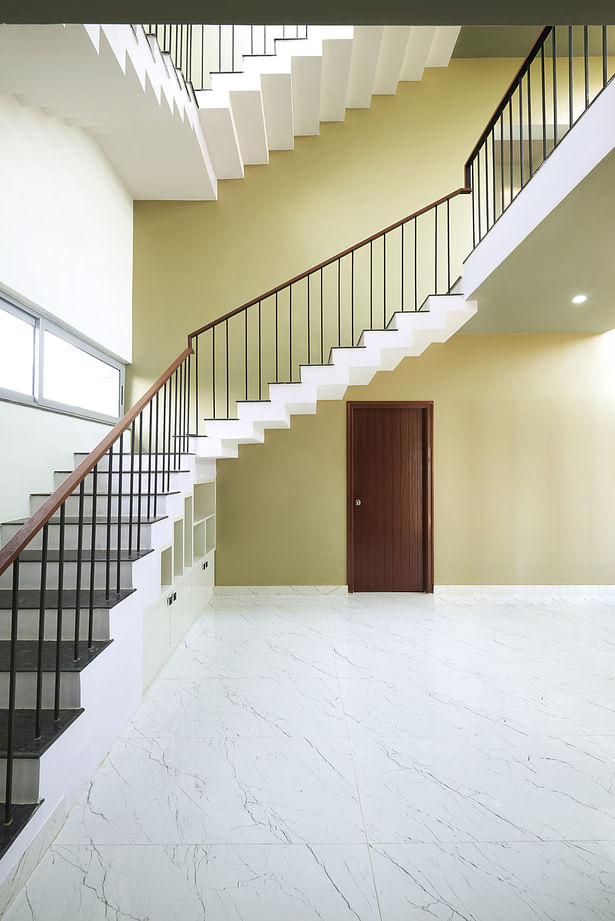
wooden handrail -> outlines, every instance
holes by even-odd
[[[252,306],[279,292],[338,260],[389,232],[433,209],[461,194],[470,194],[473,189],[466,187],[460,187],[451,193],[399,220],[394,223],[337,254],[253,299],[234,309],[189,334],[188,339],[189,347],[194,338],[206,331],[222,323]]]
[[[528,70],[546,40],[555,26],[545,26],[533,45],[497,106],[494,112],[464,165],[464,177],[465,183],[469,188],[471,176],[469,174],[472,162],[511,98],[513,93],[520,83],[523,77]]]
[[[102,458],[113,444],[118,440],[171,376],[189,355],[194,352],[189,346],[178,356],[170,366],[111,430],[94,449],[34,513],[19,530],[0,550],[0,575],[6,570],[58,509],[82,482],[87,475]]]

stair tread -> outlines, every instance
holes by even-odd
[[[80,642],[80,660],[74,661],[74,643],[69,640],[60,642],[60,671],[65,672],[79,673],[104,650],[113,640],[102,640],[94,641],[92,648],[88,650],[85,641]],[[38,665],[38,640],[16,640],[16,668],[18,672],[36,672]],[[55,671],[56,641],[44,641],[43,647],[42,667],[45,672]],[[9,640],[0,640],[0,673],[8,671],[10,666],[10,650],[11,644]]]
[[[55,722],[53,710],[41,710],[41,736],[38,740],[34,738],[36,719],[36,709],[15,709],[14,714],[14,753],[16,757],[27,759],[38,759],[63,732],[85,711],[82,707],[73,709],[60,709],[59,714],[59,719]],[[8,710],[2,709],[0,713],[0,758],[6,758],[7,754],[6,743],[8,732]]]
[[[40,803],[22,804],[12,806],[12,820],[9,825],[5,825],[3,821],[0,824],[0,859],[4,855],[13,842],[26,825],[34,813],[39,808]],[[4,817],[4,803],[0,803],[0,815]]]
[[[75,470],[55,470],[54,474],[64,474],[68,475],[72,474]],[[190,473],[189,469],[185,468],[175,470],[171,470],[171,473]],[[99,470],[98,473],[100,477],[105,477],[109,471],[105,470]],[[146,470],[142,470],[141,475],[145,477],[149,472]],[[158,475],[162,477],[162,472],[159,468]],[[139,474],[139,470],[135,470],[135,475]],[[165,477],[168,472],[165,468]],[[129,470],[123,473],[130,474]],[[151,473],[155,473],[154,469]],[[88,476],[92,474],[87,474]]]
[[[141,548],[140,552],[135,550],[130,553],[123,548],[120,553],[120,562],[133,562],[142,558],[153,552],[153,548]],[[33,562],[42,562],[42,549],[30,549],[22,551],[20,558],[20,563]],[[75,549],[64,549],[64,562],[76,562],[79,552]],[[47,549],[47,561],[52,563],[59,561],[59,549]],[[95,550],[94,557],[95,562],[105,562],[107,557],[106,549]],[[92,555],[90,550],[82,550],[82,562],[90,562]],[[118,557],[116,549],[110,549],[109,558],[111,562],[116,562]]]
[[[119,593],[112,591],[108,600],[105,596],[105,589],[94,590],[94,607],[98,609],[109,609],[124,600],[136,591],[134,588],[123,588]],[[40,603],[40,588],[33,589],[21,589],[18,594],[18,610],[39,609]],[[76,601],[76,589],[63,589],[63,609],[74,609]],[[12,589],[0,589],[0,610],[10,610],[12,606]],[[58,590],[47,588],[45,610],[51,610],[57,608]],[[89,609],[89,590],[83,588],[81,592],[80,609]]]
[[[143,503],[149,496],[152,500],[156,494],[159,497],[175,495],[180,494],[180,490],[169,490],[171,491],[141,492],[141,499]],[[53,493],[34,492],[29,495],[34,497],[50,497]],[[108,497],[109,493],[105,491],[96,491],[97,498]],[[127,489],[122,489],[122,497],[126,498],[130,496],[129,486]],[[69,497],[79,498],[78,486]],[[84,491],[84,498],[93,497],[94,493]],[[111,497],[119,497],[119,491],[111,491]],[[133,490],[133,498],[138,499],[138,491]],[[138,470],[133,473],[135,477],[139,475]],[[126,471],[126,475],[130,476],[130,471]],[[104,471],[101,476],[105,476]],[[142,473],[146,475],[147,471]]]

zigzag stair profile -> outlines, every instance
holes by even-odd
[[[292,150],[295,136],[318,135],[321,121],[344,121],[346,108],[369,108],[373,94],[395,94],[399,80],[422,80],[424,68],[448,66],[460,27],[358,26],[305,27],[308,38],[276,38],[273,53],[257,54],[246,38],[234,56],[233,73],[207,73],[209,88],[194,90],[192,80],[201,79],[210,63],[196,58],[196,52],[207,49],[204,39],[188,63],[177,67],[170,52],[162,52],[154,34],[147,34],[141,25],[0,25],[0,92],[14,95],[21,104],[38,108],[90,133],[135,199],[216,199],[218,179],[243,178],[245,165],[268,163],[270,150]],[[202,26],[214,30],[224,27]]]

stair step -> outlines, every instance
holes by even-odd
[[[154,552],[151,548],[143,549],[139,551],[134,550],[129,553],[127,549],[122,549],[119,554],[120,562],[134,562]],[[36,563],[42,561],[42,548],[24,550],[20,555],[20,563]],[[64,549],[64,563],[72,563],[77,561],[78,553],[77,549]],[[59,551],[55,549],[49,549],[47,553],[47,563],[55,563],[59,561]],[[107,558],[106,550],[94,550],[94,562],[106,562]],[[84,550],[82,552],[82,561],[90,563],[92,555],[90,549]],[[117,562],[118,556],[117,549],[110,549],[109,558],[110,562]]]
[[[5,853],[32,817],[42,803],[13,805],[11,810],[12,818],[9,825],[4,824],[3,818],[5,804],[0,802],[0,860]]]
[[[89,650],[85,644],[80,643],[80,658],[75,662],[74,657],[74,644],[69,641],[61,641],[60,646],[60,671],[65,672],[80,672],[104,650],[109,646],[112,640],[97,640]],[[34,640],[18,640],[16,644],[16,671],[21,672],[36,672],[38,668],[38,642]],[[44,641],[43,646],[42,666],[44,672],[55,671],[56,663],[56,643],[52,641]],[[10,667],[10,640],[0,640],[0,672],[7,672]]]
[[[94,609],[109,609],[120,603],[136,591],[132,588],[123,588],[119,593],[113,592],[107,600],[105,590],[95,590],[93,594],[94,598]],[[36,589],[27,589],[18,591],[18,610],[38,610],[40,605],[40,591]],[[74,589],[64,589],[63,594],[63,610],[74,610],[76,605],[76,593]],[[12,610],[12,591],[8,589],[0,589],[0,610]],[[57,608],[58,598],[58,592],[54,589],[48,589],[46,593],[46,609],[52,610]],[[81,593],[79,609],[89,609],[89,591],[84,588]]]
[[[65,730],[84,712],[83,707],[74,709],[60,709],[58,721],[54,720],[54,710],[41,710],[41,736],[38,740],[34,738],[36,722],[36,709],[14,710],[14,755],[21,759],[38,759]],[[0,713],[0,759],[6,759],[7,755],[6,743],[8,732],[8,710],[2,709]]]

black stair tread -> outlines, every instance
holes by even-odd
[[[139,551],[134,550],[130,553],[125,549],[120,550],[120,562],[133,562],[146,556],[154,551],[150,548],[143,548]],[[42,549],[23,550],[20,556],[20,562],[38,563],[42,561]],[[64,562],[76,562],[79,552],[75,549],[64,549]],[[53,563],[59,561],[59,549],[47,549],[47,561]],[[108,556],[105,549],[97,549],[94,553],[94,561],[99,562],[105,562]],[[83,549],[82,554],[82,562],[90,562],[92,555],[90,550]],[[109,561],[116,562],[118,557],[116,548],[109,551]]]
[[[163,520],[169,516],[164,515],[153,517],[141,517],[141,525],[155,523]],[[97,517],[96,520],[97,525],[102,525],[108,522],[117,525],[119,520],[114,516],[110,519]],[[30,518],[23,518],[6,522],[2,522],[2,525],[21,525],[26,523]],[[79,517],[73,517],[65,516],[65,525],[79,525]],[[60,525],[60,517],[51,517],[48,523],[51,525]],[[82,524],[88,525],[92,523],[91,516],[84,516]],[[121,519],[121,524],[127,526],[129,523],[127,517]],[[136,527],[137,521],[133,519],[133,527]]]
[[[0,859],[3,856],[41,804],[42,803],[26,804],[19,804],[11,806],[11,821],[9,825],[4,824],[5,804],[0,802]]]
[[[93,642],[92,648],[88,650],[86,641],[81,641],[79,645],[80,658],[75,662],[74,657],[74,643],[70,641],[61,641],[60,646],[60,671],[76,673],[81,671],[103,651],[113,640],[100,640]],[[34,640],[17,640],[16,645],[16,671],[21,672],[36,672],[38,667],[38,642]],[[56,661],[56,641],[44,641],[43,646],[42,666],[44,672],[55,671]],[[10,650],[11,644],[9,640],[1,640],[0,645],[0,673],[8,671],[10,666]]]
[[[35,739],[36,715],[36,709],[15,709],[14,714],[13,735],[15,756],[24,759],[39,758],[64,731],[84,712],[84,708],[60,709],[58,721],[54,721],[54,711],[45,709],[41,711],[41,735],[40,739]],[[0,758],[7,758],[8,710],[2,709],[0,713]]]
[[[123,588],[119,593],[112,591],[108,600],[104,589],[98,589],[94,591],[94,608],[101,609],[109,609],[124,600],[136,591],[134,588]],[[33,589],[20,589],[18,595],[18,610],[39,609],[40,605],[40,588]],[[63,590],[63,611],[74,610],[76,602],[76,590],[71,588]],[[0,610],[10,610],[12,606],[12,589],[0,589]],[[45,599],[45,610],[53,610],[57,608],[58,594],[57,589],[47,589]],[[80,609],[89,609],[89,590],[84,587],[81,592]]]

